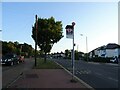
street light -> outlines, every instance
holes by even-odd
[[[87,36],[86,37],[86,52],[87,62],[88,60],[88,47]],[[79,35],[83,36],[85,35],[81,34]]]

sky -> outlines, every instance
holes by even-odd
[[[86,52],[86,36],[87,38],[88,48],[88,52],[96,48],[109,43],[118,43],[118,3],[116,2],[2,2],[2,6],[0,2],[0,9],[2,9],[2,14],[0,14],[0,20],[2,17],[2,22],[0,22],[0,29],[2,29],[2,35],[0,31],[0,39],[4,41],[17,41],[20,43],[27,43],[33,46],[34,48],[34,41],[31,36],[32,34],[32,25],[34,24],[35,20],[35,16],[37,13],[38,17],[45,18],[49,18],[52,16],[54,17],[56,21],[62,21],[63,29],[63,33],[64,37],[58,42],[53,45],[51,52],[59,52],[63,51],[67,49],[72,49],[72,39],[70,39],[66,38],[66,28],[65,30],[66,25],[71,25],[74,21],[76,24],[74,28],[75,38],[75,45],[76,43],[75,50]],[[83,33],[83,36],[79,35]]]

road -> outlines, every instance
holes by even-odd
[[[32,59],[28,58],[24,60],[26,61],[23,63],[17,64],[19,65],[9,66],[2,66],[2,88],[6,88],[7,87],[15,80],[20,76],[20,74],[24,73],[24,71],[28,70],[33,67],[34,63],[34,59],[30,58]]]
[[[120,67],[118,65],[114,64],[107,64],[97,63],[87,62],[80,60],[78,61],[76,61],[75,64],[75,75],[86,83],[88,84],[97,90],[97,89],[102,88],[109,88],[118,89],[118,67],[120,70]],[[64,67],[71,72],[72,72],[71,64],[71,60],[62,60],[62,59],[60,60],[56,59],[55,61],[60,64]]]

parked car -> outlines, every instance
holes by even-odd
[[[112,57],[114,58],[110,59],[110,62],[114,63],[118,63],[118,58],[116,57]]]
[[[2,57],[1,62],[2,65],[5,65],[3,64],[7,65],[11,65],[11,66],[15,64],[19,64],[19,61],[16,54],[6,54],[6,55]]]

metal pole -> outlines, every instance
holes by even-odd
[[[35,35],[35,39],[36,37],[35,42],[35,67],[36,65],[36,60],[37,54],[36,56],[37,48],[37,15],[34,17],[36,18],[35,27],[36,28]]]
[[[72,58],[73,64],[73,74],[72,79],[74,79],[74,27],[75,23],[73,22],[72,21],[73,31],[73,60]]]
[[[72,79],[74,79],[74,26],[73,29],[73,51],[72,55],[73,53],[72,57],[73,56],[72,60],[73,64],[73,68],[72,66],[73,70],[73,75]]]

